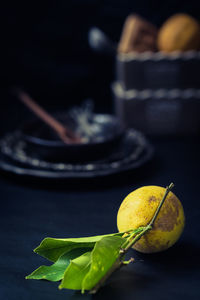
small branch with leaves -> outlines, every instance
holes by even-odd
[[[98,290],[111,275],[111,274],[122,266],[130,263],[135,260],[132,258],[128,261],[125,260],[126,253],[143,235],[153,228],[154,223],[165,200],[168,194],[175,184],[171,183],[167,188],[163,197],[156,210],[152,219],[148,225],[124,232],[90,237],[65,239],[45,238],[41,243],[34,251],[38,254],[53,262],[53,264],[49,266],[41,266],[25,278],[28,279],[43,279],[51,281],[61,281],[58,289],[64,289],[81,290],[82,293],[89,290],[89,293],[96,293]]]

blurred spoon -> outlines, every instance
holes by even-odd
[[[117,45],[102,31],[98,28],[97,27],[93,27],[89,30],[88,35],[88,42],[91,48],[97,52],[107,54],[114,55],[116,52]]]
[[[81,142],[81,138],[75,135],[70,129],[65,126],[59,121],[52,116],[47,112],[39,105],[26,93],[22,90],[18,89],[14,89],[14,93],[23,104],[27,107],[39,118],[52,129],[54,130],[54,131],[65,144],[79,143]]]

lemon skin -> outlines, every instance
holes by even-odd
[[[184,210],[180,201],[175,195],[174,193],[170,192],[164,202],[151,230],[142,237],[133,247],[137,251],[145,253],[153,253],[165,250],[172,246],[179,238],[183,231],[185,222]],[[121,232],[137,228],[149,224],[159,204],[163,197],[166,190],[165,188],[157,186],[144,186],[130,193],[123,201],[118,211],[117,218],[117,226],[119,231]]]

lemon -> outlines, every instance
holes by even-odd
[[[139,241],[134,244],[133,248],[139,252],[148,253],[153,253],[165,250],[172,246],[179,238],[182,234],[185,222],[184,210],[180,201],[173,192],[169,192],[153,225],[152,229],[143,236]],[[122,202],[117,215],[117,225],[120,232],[126,231],[148,225],[153,217],[156,210],[165,193],[165,188],[157,186],[145,186],[140,188],[139,188],[127,195],[127,197]]]
[[[182,51],[194,50],[198,50],[200,46],[200,25],[198,21],[188,14],[179,13],[172,16],[164,23],[160,29],[158,34],[157,43],[158,49],[165,52]]]

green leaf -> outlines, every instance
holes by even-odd
[[[70,260],[72,260],[77,257],[78,257],[90,249],[86,248],[76,248],[78,249],[74,249],[71,251],[66,253],[59,258],[55,263],[50,266],[41,266],[30,274],[31,275],[26,276],[26,279],[35,279],[40,280],[38,279],[43,279],[51,281],[58,281],[62,279],[64,275],[64,273],[66,269],[69,265],[70,264]]]
[[[65,253],[70,251],[76,248],[84,248],[82,247],[89,248],[93,248],[96,242],[107,236],[121,236],[124,234],[122,233],[115,233],[113,234],[96,236],[80,238],[70,238],[66,239],[50,238],[45,238],[41,243],[34,251],[35,252],[51,261],[56,262],[60,256],[61,256]]]
[[[120,252],[121,247],[126,240],[126,239],[121,237],[115,236],[108,236],[101,239],[101,240],[97,242],[92,252],[91,257],[91,264],[90,269],[83,280],[82,285],[82,292],[84,292],[84,290],[90,290],[96,286],[100,280],[102,280],[104,277],[112,267],[118,258],[119,258]]]
[[[82,282],[85,276],[88,272],[90,268],[91,262],[91,251],[86,253],[85,253],[79,257],[71,261],[69,266],[66,270],[64,276],[64,277],[59,287],[59,289],[65,288],[67,289],[80,290],[82,289]]]

